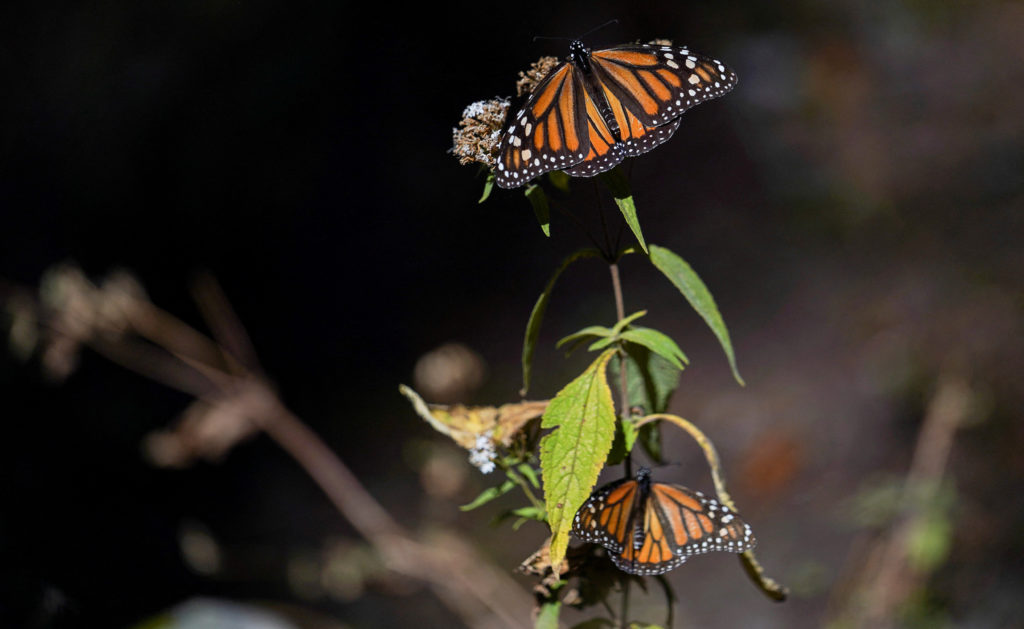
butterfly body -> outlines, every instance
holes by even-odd
[[[635,478],[615,481],[597,489],[578,511],[573,524],[573,533],[583,541],[600,544],[607,549],[614,564],[625,572],[646,576],[662,574],[684,563],[689,556],[715,551],[740,553],[755,547],[756,541],[749,525],[725,505],[682,486],[651,481],[649,469],[641,468]]]
[[[593,51],[577,40],[571,43],[568,59],[554,68],[536,87],[522,108],[510,119],[502,136],[496,168],[496,181],[500,187],[515,188],[550,170],[563,170],[573,176],[593,176],[612,168],[625,158],[649,151],[669,139],[679,126],[681,114],[690,107],[730,91],[737,82],[736,75],[718,60],[691,52],[688,48],[657,45],[629,45]]]

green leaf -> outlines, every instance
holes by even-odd
[[[511,510],[512,514],[520,517],[534,520],[544,522],[546,517],[546,511],[542,508],[531,506],[527,506]]]
[[[642,310],[631,314],[618,321],[612,329],[613,334],[617,335],[635,320],[646,315],[648,311]]]
[[[636,327],[622,333],[620,336],[623,340],[643,346],[669,361],[679,370],[683,370],[685,365],[689,363],[688,359],[672,338],[661,332],[650,328]]]
[[[621,463],[632,450],[634,446],[637,436],[637,430],[632,422],[628,420],[616,422],[616,431],[612,446],[606,464],[608,466],[612,466]]]
[[[643,448],[654,462],[659,463],[663,463],[661,440],[660,424],[656,422],[651,422],[640,427],[637,438]]]
[[[638,436],[638,432],[633,422],[627,420],[622,422],[621,423],[626,449],[627,452],[631,452]]]
[[[613,331],[607,327],[601,326],[589,326],[576,332],[566,336],[559,340],[556,344],[556,348],[560,348],[567,343],[577,340],[584,339],[591,336],[598,337],[608,337],[613,335]]]
[[[560,601],[546,601],[541,606],[535,622],[535,629],[558,629],[560,609],[562,604]]]
[[[492,169],[488,174],[485,183],[482,195],[478,202],[480,204],[484,203],[489,197],[493,189],[495,182],[495,173]]]
[[[666,412],[672,395],[679,384],[681,373],[673,364],[642,346],[631,344],[626,347],[627,393],[630,405],[642,407],[644,414]],[[662,462],[660,431],[659,424],[651,423],[641,427],[636,439],[655,462]],[[610,364],[611,378],[616,382],[619,378],[620,361],[617,356]]]
[[[745,384],[738,371],[733,350],[728,331],[711,294],[696,272],[680,257],[668,249],[653,244],[650,249],[650,260],[677,288],[709,326],[717,337],[727,357],[734,377],[741,386]]]
[[[908,561],[917,572],[924,574],[930,573],[937,569],[947,560],[953,537],[954,530],[948,515],[944,513],[929,513],[911,520],[907,537],[906,550]]]
[[[644,252],[648,253],[648,248],[645,242],[639,223],[635,206],[626,176],[618,166],[609,171],[603,173],[599,176],[611,192],[619,209],[630,228],[633,232]]]
[[[596,351],[604,348],[614,343],[616,339],[612,337],[605,337],[607,338],[600,339],[588,346],[588,351]]]
[[[484,491],[468,504],[459,507],[461,511],[469,511],[477,508],[507,493],[516,486],[512,480],[506,480],[499,486],[489,488]]]
[[[570,192],[570,178],[568,174],[559,170],[549,172],[548,176],[550,183],[557,189],[565,193]]]
[[[561,273],[572,263],[582,258],[593,257],[600,257],[600,252],[595,249],[583,249],[572,254],[565,259],[549,280],[544,290],[535,304],[528,321],[525,334],[522,356],[523,384],[520,394],[524,396],[528,393],[532,369],[532,360],[544,314],[554,286]]]
[[[516,469],[525,477],[527,478],[531,485],[535,488],[540,488],[540,482],[535,470],[532,466],[526,463],[518,465]]]
[[[568,544],[568,536],[576,512],[589,495],[608,456],[615,430],[615,415],[611,391],[607,382],[607,364],[616,351],[609,349],[604,352],[578,377],[563,388],[549,404],[542,418],[542,428],[556,428],[540,441],[541,464],[548,521],[552,531],[550,548],[551,564],[558,565],[564,557]]]
[[[529,184],[525,190],[525,195],[533,208],[536,217],[546,237],[550,237],[550,212],[548,200],[543,188],[536,184]]]
[[[641,406],[645,414],[666,412],[669,402],[680,381],[681,372],[674,365],[641,345],[629,344],[626,348],[627,393],[630,406]],[[620,361],[617,357],[611,361],[611,371],[613,380],[618,382]]]

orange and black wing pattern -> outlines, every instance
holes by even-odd
[[[517,187],[546,172],[567,168],[583,160],[590,148],[586,125],[584,84],[579,75],[580,71],[572,62],[566,62],[555,68],[536,88],[523,108],[511,120],[503,134],[496,169],[496,182],[503,188]]]
[[[574,519],[573,532],[577,537],[586,542],[599,544],[617,554],[632,543],[633,519],[637,510],[640,491],[638,482],[633,479],[623,479],[608,484],[595,491],[578,511]]]
[[[569,60],[554,69],[530,96],[524,108],[512,118],[502,137],[496,172],[497,183],[504,188],[516,187],[543,173],[558,169],[575,176],[593,176],[612,168],[627,157],[642,154],[668,140],[679,127],[681,114],[691,107],[729,92],[737,83],[737,76],[720,61],[691,51],[685,47],[650,45],[623,46],[591,52],[579,42],[572,42]]]
[[[755,547],[756,541],[749,525],[738,515],[717,501],[679,485],[651,482],[647,469],[641,469],[635,480],[622,480],[603,487],[593,494],[579,511],[574,522],[573,532],[584,541],[597,543],[607,548],[614,564],[624,572],[646,576],[662,574],[679,566],[691,556],[714,551],[740,553]]]

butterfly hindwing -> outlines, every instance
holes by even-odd
[[[593,176],[612,168],[623,160],[627,154],[617,132],[610,127],[598,110],[598,106],[589,90],[585,90],[585,105],[587,137],[589,148],[583,159],[573,166],[562,169],[572,176]]]

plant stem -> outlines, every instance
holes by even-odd
[[[529,484],[523,476],[506,467],[506,473],[509,479],[518,485],[523,491],[534,507],[540,509],[544,509],[545,507],[544,503],[538,500],[530,488]]]
[[[626,355],[624,347],[621,343],[619,348],[620,368],[620,386],[621,420],[626,421],[630,414],[630,408],[628,396],[628,386],[626,370]],[[617,322],[625,318],[624,302],[620,276],[617,261],[609,265],[616,308]],[[631,475],[631,458],[627,453],[624,463],[627,477]]]
[[[626,371],[626,355],[624,347],[620,342],[619,352],[620,364],[620,379],[621,422],[627,421],[629,416],[628,385]],[[620,276],[617,262],[613,262],[609,265],[616,308],[617,321],[621,321],[625,316],[624,302]],[[628,626],[628,608],[630,581],[626,579],[623,584],[622,603],[619,626],[624,629]],[[627,453],[623,462],[627,478],[632,475],[631,466],[631,456]]]
[[[631,580],[627,579],[623,581],[622,604],[619,625],[620,629],[627,629],[628,625],[628,606],[630,586]]]

